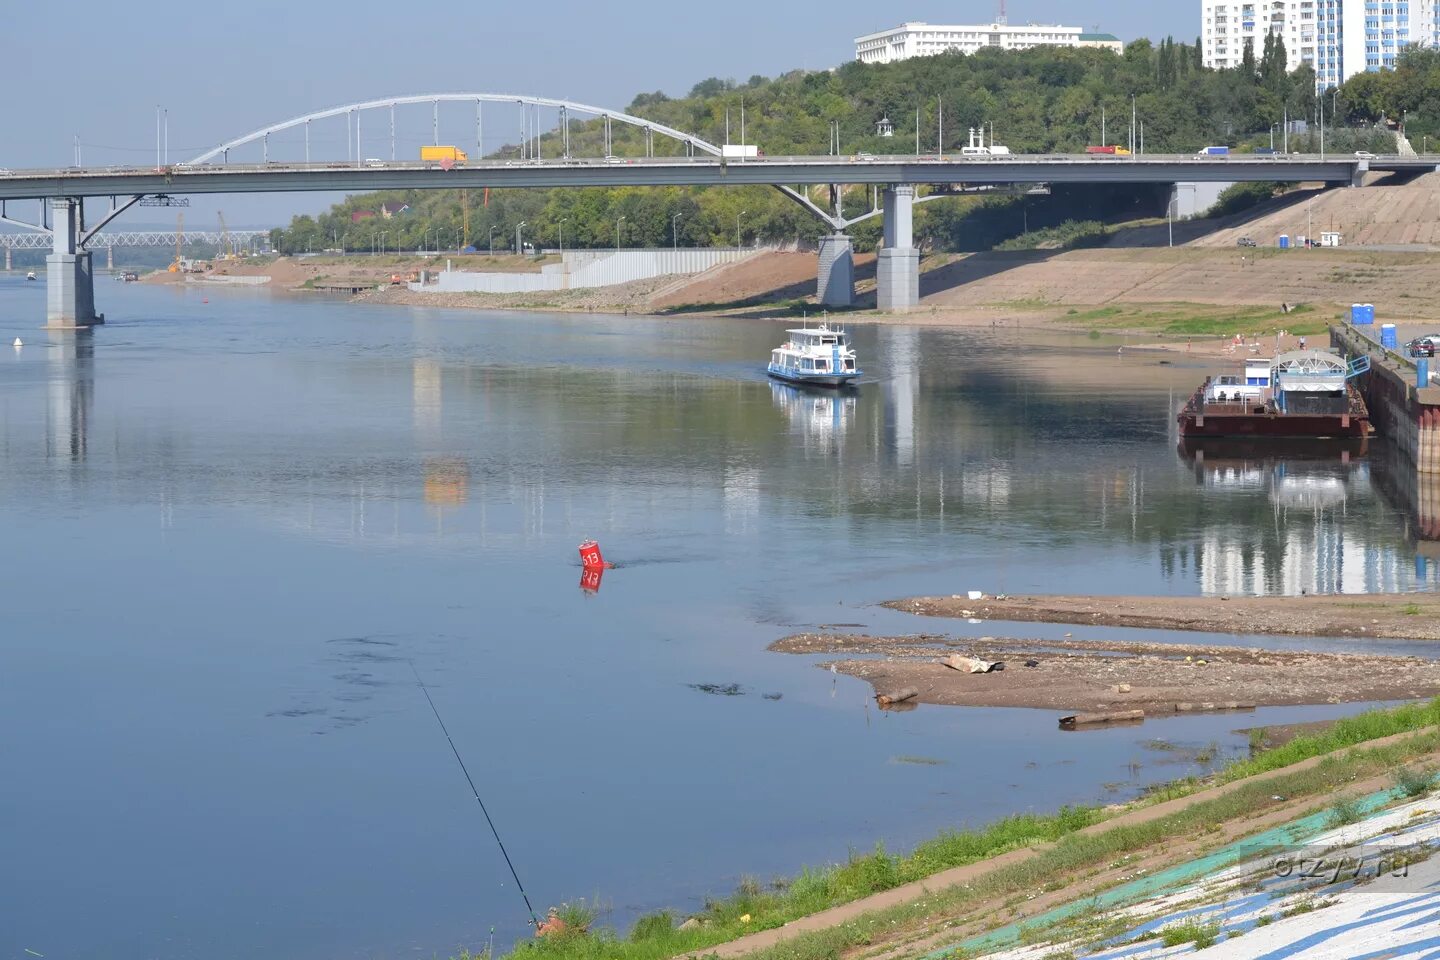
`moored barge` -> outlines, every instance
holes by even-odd
[[[1220,374],[1207,378],[1178,414],[1179,433],[1183,437],[1361,438],[1370,435],[1369,413],[1362,395],[1352,380],[1363,369],[1323,350],[1301,350],[1282,354],[1274,359],[1252,358],[1245,360],[1243,375]]]

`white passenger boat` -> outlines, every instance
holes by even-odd
[[[858,367],[855,351],[849,346],[846,332],[823,324],[817,328],[789,329],[787,342],[774,350],[767,368],[769,376],[796,383],[838,387],[854,381],[863,374]]]
[[[28,281],[33,281],[37,280],[37,274],[33,271],[28,271],[25,278]]]

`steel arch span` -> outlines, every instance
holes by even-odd
[[[657,134],[684,144],[690,149],[717,156],[722,154],[721,148],[691,134],[623,112],[567,100],[514,94],[474,93],[437,93],[386,98],[353,103],[305,114],[262,128],[221,144],[189,161],[190,166],[208,163],[218,157],[227,163],[229,152],[238,147],[259,142],[268,146],[268,138],[273,134],[299,127],[306,128],[308,145],[308,125],[314,121],[407,105],[430,104],[436,109],[438,133],[438,104],[443,103],[475,103],[477,136],[482,130],[481,105],[489,103],[558,110],[568,148],[568,119],[573,114],[607,121],[607,144],[610,120],[645,130],[649,137]],[[530,137],[538,137],[541,130],[530,130]]]

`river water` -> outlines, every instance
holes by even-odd
[[[411,671],[423,676],[538,908],[597,894],[615,924],[662,905],[690,909],[749,875],[766,878],[1020,811],[1116,800],[1199,767],[1150,741],[1240,751],[1242,725],[1333,716],[1354,707],[1262,710],[1253,718],[1193,717],[1063,736],[1048,711],[935,708],[879,714],[863,684],[764,648],[786,633],[819,627],[1036,636],[1056,627],[919,621],[874,604],[916,593],[1071,591],[1195,594],[1431,588],[1437,576],[1379,455],[1293,460],[1177,451],[1171,415],[1206,365],[1119,352],[1112,342],[1010,331],[859,326],[854,333],[869,380],[855,395],[812,394],[768,383],[759,369],[782,329],[776,323],[404,309],[234,291],[103,284],[98,293],[111,322],[88,337],[43,332],[43,285],[0,276],[0,343],[0,404],[0,955],[175,958],[440,956],[524,935],[525,908]],[[584,591],[575,546],[588,535],[621,565]]]

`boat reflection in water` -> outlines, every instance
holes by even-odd
[[[1294,595],[1302,593],[1365,593],[1400,589],[1412,559],[1402,543],[1380,547],[1366,532],[1358,518],[1347,516],[1351,504],[1375,499],[1365,439],[1333,440],[1225,439],[1182,438],[1177,451],[1205,492],[1229,501],[1227,510],[1243,509],[1227,523],[1211,524],[1194,549],[1202,592],[1207,595],[1253,594]],[[1314,524],[1284,523],[1283,518],[1297,514],[1314,516]],[[1243,522],[1245,502],[1251,503],[1252,522]]]
[[[841,391],[772,381],[770,385],[773,404],[787,415],[792,435],[798,436],[805,450],[837,451],[843,450],[845,437],[854,426],[858,396],[854,390]]]
[[[1192,467],[1198,484],[1215,491],[1264,491],[1275,508],[1321,511],[1345,505],[1352,482],[1369,482],[1369,465],[1361,459],[1368,441],[1364,438],[1325,440],[1182,438],[1177,452]]]

